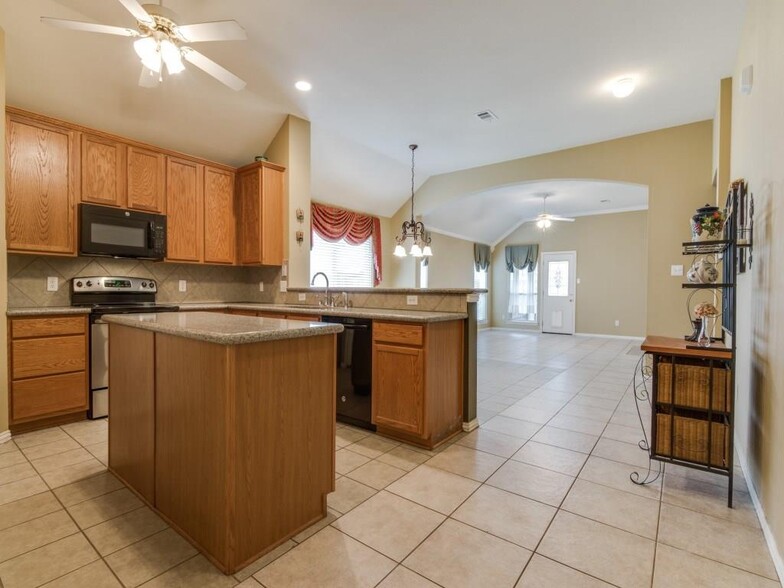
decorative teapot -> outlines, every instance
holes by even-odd
[[[691,267],[688,271],[686,276],[689,283],[708,284],[713,284],[719,279],[719,271],[714,260],[708,257],[700,257],[695,259]]]

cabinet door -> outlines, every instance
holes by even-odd
[[[6,137],[6,185],[7,249],[15,251],[68,254],[76,254],[75,202],[78,183],[78,162],[76,132],[11,114],[7,116]]]
[[[419,435],[424,434],[424,353],[422,349],[374,343],[373,349],[373,423],[379,426]]]
[[[283,206],[284,200],[283,193],[284,171],[264,167],[262,174],[263,181],[262,190],[262,217],[261,221],[262,265],[280,266],[283,262],[283,245],[284,221]]]
[[[126,185],[125,176],[125,164],[126,146],[120,142],[89,134],[83,134],[81,138],[81,201],[110,206],[124,206]]]
[[[166,200],[167,218],[167,260],[201,262],[204,229],[203,224],[203,165],[186,160],[173,158],[167,158]]]
[[[164,154],[154,151],[133,146],[127,146],[127,202],[128,208],[161,213],[165,212],[165,190],[166,158]]]
[[[260,205],[260,169],[253,169],[240,174],[238,181],[239,215],[238,238],[238,264],[258,264],[262,263],[260,235],[261,210]]]
[[[223,170],[206,166],[204,172],[204,262],[211,263],[231,264],[235,262],[236,236],[236,224],[234,202],[234,190],[235,178],[233,173]]]

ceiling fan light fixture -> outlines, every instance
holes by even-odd
[[[612,85],[612,92],[615,97],[619,98],[623,98],[627,97],[633,93],[636,87],[636,81],[631,77],[624,77],[615,81]]]
[[[182,58],[180,50],[173,42],[168,39],[165,39],[160,42],[160,54],[163,61],[166,65],[167,70],[170,75],[177,74],[183,71],[186,68],[182,62]]]
[[[134,42],[134,50],[140,58],[143,65],[150,70],[156,73],[160,73],[162,65],[161,55],[158,41],[152,37],[149,36],[138,39]]]

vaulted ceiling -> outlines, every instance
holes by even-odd
[[[410,180],[408,143],[418,142],[418,185],[428,176],[713,117],[719,79],[731,74],[745,2],[741,0],[497,0],[478,3],[473,0],[401,0],[382,2],[355,0],[165,0],[164,5],[178,13],[182,24],[235,18],[248,31],[248,41],[202,44],[198,49],[249,82],[245,91],[233,92],[192,67],[153,90],[137,87],[140,66],[129,39],[55,29],[39,24],[42,15],[133,27],[133,19],[116,0],[2,0],[1,23],[7,34],[7,103],[231,164],[245,164],[264,151],[288,112],[312,120],[313,198],[385,215],[393,214],[406,199]],[[638,91],[624,101],[612,97],[604,86],[608,79],[630,73],[640,76]],[[490,108],[500,119],[488,124],[475,119],[474,112]],[[314,90],[304,95],[292,87],[299,78],[313,82]]]

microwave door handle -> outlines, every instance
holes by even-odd
[[[153,250],[155,246],[155,224],[152,220],[148,223],[147,240],[148,250]]]

